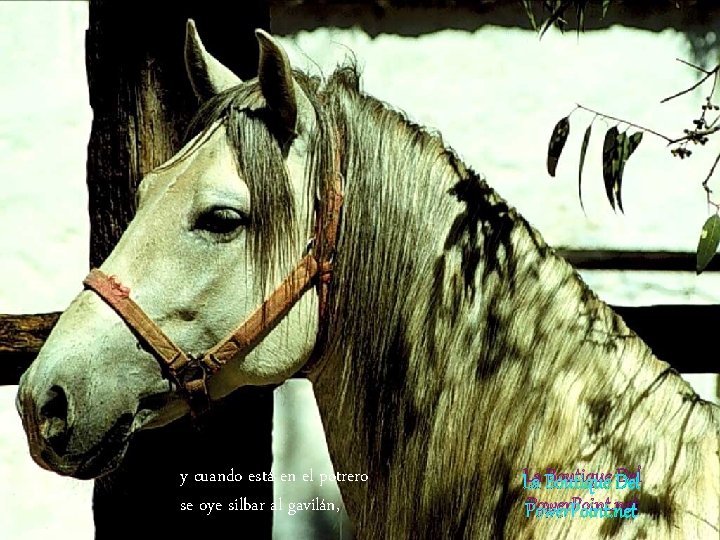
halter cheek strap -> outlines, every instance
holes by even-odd
[[[168,337],[129,295],[127,288],[123,287],[114,276],[108,276],[98,269],[92,269],[83,282],[86,288],[95,292],[117,313],[138,339],[142,346],[156,358],[165,377],[172,382],[184,393],[195,416],[205,412],[209,406],[207,379],[235,357],[249,352],[270,332],[307,290],[311,289],[318,272],[317,262],[309,254],[301,261],[278,288],[240,325],[230,334],[199,358],[186,353]]]
[[[310,358],[301,371],[306,374],[315,369],[328,334],[328,299],[343,202],[339,157],[336,152],[334,176],[324,187],[324,195],[316,212],[315,241],[312,250],[304,256],[283,281],[248,318],[217,344],[201,356],[195,357],[186,353],[170,339],[130,296],[130,290],[121,284],[115,276],[108,276],[98,269],[92,269],[83,282],[86,288],[93,291],[115,311],[136,336],[143,347],[151,353],[159,363],[164,376],[176,385],[185,396],[195,417],[206,411],[210,402],[206,381],[234,358],[248,354],[267,336],[306,292],[314,287],[318,290],[319,326],[315,347]]]

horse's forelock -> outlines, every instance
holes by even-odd
[[[273,135],[269,121],[270,115],[256,78],[219,94],[204,103],[189,125],[186,136],[188,140],[210,129],[218,123],[222,123],[227,130],[228,143],[232,149],[238,172],[245,181],[250,192],[251,208],[248,245],[259,280],[258,285],[264,292],[279,278],[279,269],[287,267],[291,262],[291,250],[297,244],[295,220],[296,207],[280,143]],[[195,148],[190,146],[188,153]]]

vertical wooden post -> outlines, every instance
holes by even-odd
[[[88,150],[87,173],[91,218],[90,266],[98,266],[109,254],[135,212],[135,191],[143,175],[172,156],[179,149],[187,125],[198,106],[185,73],[183,53],[186,20],[193,17],[208,49],[242,78],[255,77],[257,62],[257,44],[252,31],[258,26],[269,30],[269,8],[265,0],[243,2],[239,10],[228,11],[227,3],[211,0],[184,0],[150,8],[145,4],[107,0],[89,0],[89,28],[86,34],[86,62],[93,121]],[[162,532],[163,537],[187,538],[195,534],[207,535],[215,531],[253,531],[253,538],[271,538],[272,513],[268,510],[272,499],[272,482],[189,483],[180,488],[180,473],[227,473],[232,469],[247,479],[247,473],[271,470],[272,391],[262,389],[238,391],[224,400],[200,431],[185,420],[136,435],[120,470],[95,481],[93,506],[97,538],[146,538],[151,531]],[[228,512],[227,503],[244,496],[250,500],[267,502],[264,512]],[[200,502],[221,502],[225,511],[218,511],[209,516],[197,510]],[[195,502],[194,511],[180,511],[181,502]]]

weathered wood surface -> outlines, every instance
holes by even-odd
[[[61,313],[54,313],[26,315],[0,315],[0,385],[18,384],[19,378],[35,357]]]
[[[599,250],[557,249],[558,254],[564,258],[577,269],[588,270],[657,271],[664,271],[668,272],[685,271],[695,272],[696,266],[696,254],[691,252],[657,251]],[[711,272],[720,270],[720,257],[715,257],[706,268],[704,272]]]
[[[257,45],[253,32],[256,27],[269,28],[269,11],[262,1],[244,1],[242,16],[228,15],[225,3],[216,1],[185,0],[172,3],[172,9],[149,13],[138,3],[107,0],[91,0],[90,5],[90,27],[86,34],[86,63],[93,120],[88,150],[87,173],[91,217],[90,264],[97,267],[107,256],[135,213],[135,190],[145,174],[168,159],[181,147],[187,125],[199,106],[186,76],[183,57],[186,19],[194,18],[207,48],[223,63],[243,78],[255,77],[257,62]]]
[[[386,33],[414,36],[444,30],[449,28],[470,31],[489,25],[511,28],[532,29],[531,23],[520,0],[320,0],[270,0],[272,12],[273,30],[282,35],[324,27],[350,28],[357,26],[373,36]],[[709,29],[720,17],[720,4],[715,0],[659,0],[651,2],[639,2],[635,0],[612,0],[605,17],[601,17],[601,2],[589,2],[584,23],[585,30],[606,29],[618,24],[653,31],[661,31],[671,28],[703,38]],[[536,21],[541,22],[551,14],[548,10],[542,11],[540,0],[533,0]],[[574,9],[569,7],[566,18],[569,30],[574,31],[577,25]]]
[[[642,338],[657,357],[669,363],[673,368],[682,373],[720,373],[720,361],[717,356],[711,352],[714,346],[713,337],[717,335],[717,327],[720,320],[720,305],[654,305],[636,307],[612,306],[615,311],[625,320],[626,324]]]
[[[677,370],[684,373],[720,373],[720,364],[713,356],[692,354],[694,344],[707,342],[708,336],[714,335],[714,328],[720,320],[720,305],[653,305],[636,307],[622,306],[612,306],[624,319],[628,325],[647,343],[658,357],[668,362]],[[37,353],[45,337],[58,317],[57,312],[43,315],[0,315],[0,384],[16,384],[20,374],[24,371]]]

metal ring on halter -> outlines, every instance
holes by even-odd
[[[202,361],[202,356],[195,356],[188,354],[189,362],[180,373],[177,374],[177,379],[181,386],[181,391],[184,392],[189,402],[194,415],[201,414],[209,409],[210,403],[209,395],[207,387],[208,374],[208,369]]]

